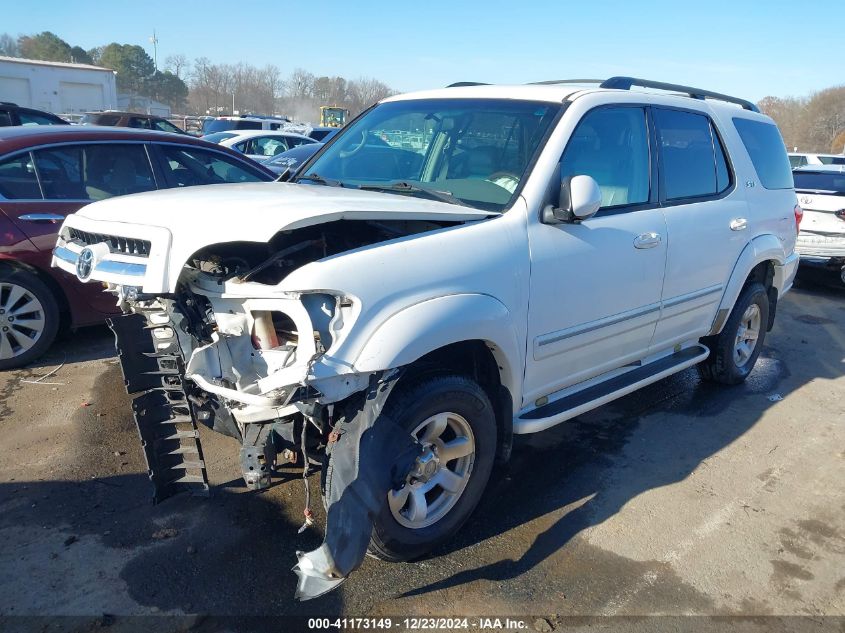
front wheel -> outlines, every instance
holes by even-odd
[[[59,323],[59,309],[55,298],[50,289],[35,275],[27,271],[4,268],[0,270],[0,370],[21,367],[35,360],[47,350],[56,337]]]
[[[704,380],[731,385],[741,384],[751,372],[762,349],[769,317],[769,297],[763,284],[756,282],[746,286],[741,293],[720,334],[704,338],[702,342],[710,349],[710,355],[705,361],[698,365],[699,373]]]
[[[485,392],[472,379],[456,376],[438,376],[422,379],[406,388],[400,386],[388,402],[386,410],[397,423],[414,435],[423,447],[423,452],[406,478],[402,487],[388,492],[386,502],[376,519],[370,543],[370,553],[383,560],[404,561],[418,557],[441,544],[459,530],[478,504],[491,472],[496,450],[497,436],[494,410]]]

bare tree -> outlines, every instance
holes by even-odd
[[[165,69],[169,70],[179,78],[184,79],[189,69],[189,63],[187,57],[183,54],[169,55],[165,60]]]
[[[806,106],[805,116],[807,121],[806,142],[814,151],[827,152],[835,138],[845,127],[845,86],[829,88],[818,92],[811,97]]]
[[[312,97],[312,93],[314,81],[314,75],[300,68],[296,68],[291,74],[285,85],[287,96],[296,99],[306,99]]]
[[[7,33],[3,33],[0,37],[0,55],[11,57],[18,57],[20,53],[16,38]]]

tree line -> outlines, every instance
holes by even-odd
[[[757,103],[760,110],[773,118],[778,125],[787,147],[790,151],[829,153],[842,153],[845,146],[845,86],[837,86],[822,90],[805,97],[789,97],[783,98],[768,96]]]
[[[134,97],[147,97],[168,104],[174,113],[223,115],[233,113],[233,109],[240,113],[283,114],[299,121],[319,122],[319,105],[334,105],[347,108],[353,116],[380,99],[396,93],[388,86],[372,77],[349,80],[342,77],[316,76],[300,68],[294,69],[287,78],[275,64],[258,67],[242,62],[234,64],[216,64],[204,56],[191,61],[183,54],[167,56],[160,71],[144,48],[137,45],[113,43],[87,50],[70,44],[50,31],[37,34],[14,37],[7,33],[0,34],[0,55],[48,61],[92,64],[117,70],[116,82],[118,91]]]

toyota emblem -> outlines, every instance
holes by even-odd
[[[89,247],[85,247],[81,252],[76,263],[76,275],[80,281],[86,282],[92,273],[94,268],[94,260],[95,258],[93,250]]]

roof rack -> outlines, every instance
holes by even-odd
[[[719,93],[687,86],[622,76],[608,78],[599,84],[601,88],[628,90],[633,86],[678,92],[686,94],[693,98],[702,100],[706,98],[729,102],[739,105],[744,109],[759,113],[757,106],[752,102],[739,98]]]
[[[450,84],[446,86],[447,88],[471,86],[490,85],[490,84],[482,82],[464,81],[460,81],[462,82],[457,82]]]
[[[563,79],[559,80],[550,80],[534,82],[529,82],[529,85],[547,85],[570,84],[600,84],[605,80],[599,79]]]

